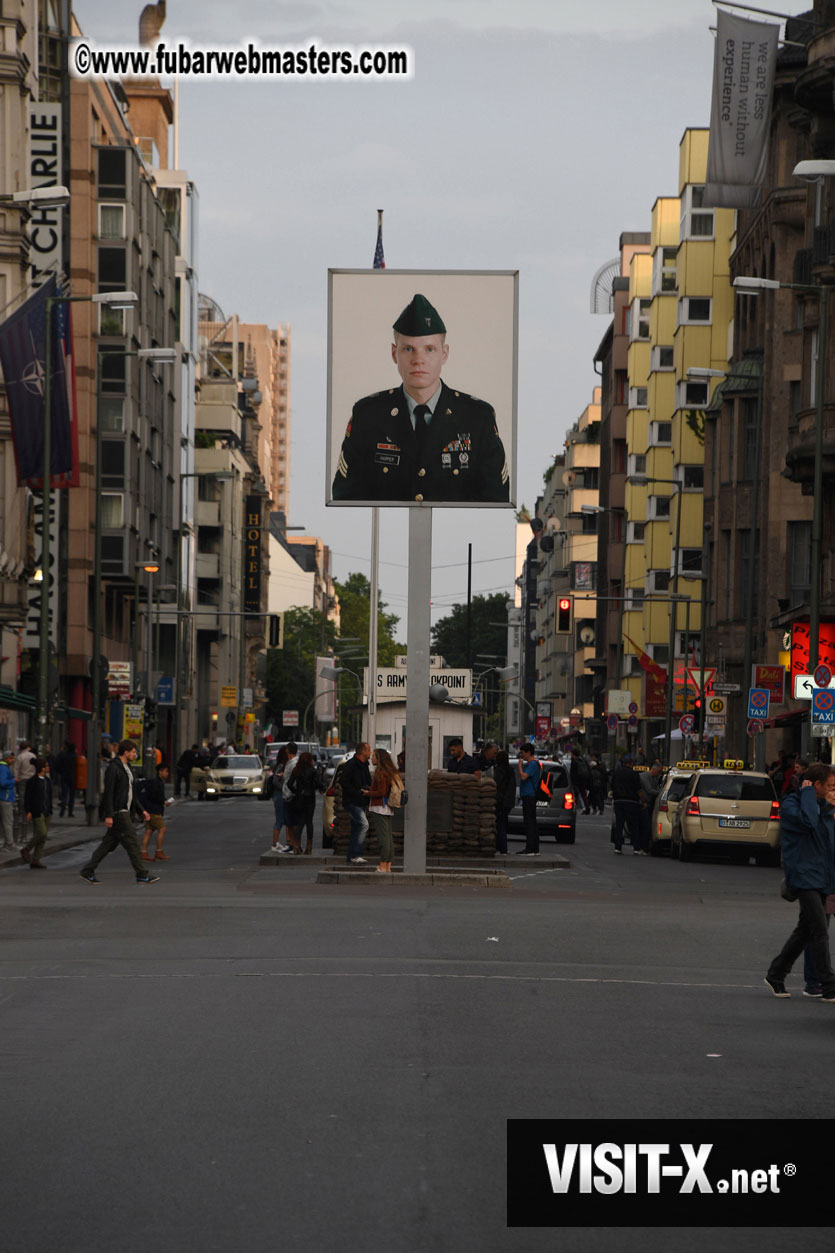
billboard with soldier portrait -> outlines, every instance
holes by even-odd
[[[326,497],[328,505],[475,507],[514,507],[515,499],[518,295],[518,271],[444,271],[329,270],[329,326]]]

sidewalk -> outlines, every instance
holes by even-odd
[[[57,812],[52,816],[49,835],[43,856],[47,857],[51,854],[69,849],[93,840],[101,840],[105,826],[96,813],[92,825],[88,825],[86,811],[83,802],[75,804],[73,816],[58,817]],[[0,849],[0,871],[6,868],[23,864],[19,850]],[[31,823],[24,824],[24,841],[31,836]],[[174,806],[185,802],[185,798],[173,796]]]

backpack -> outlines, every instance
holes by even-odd
[[[552,797],[551,771],[543,771],[540,765],[540,778],[539,783],[535,791],[535,800],[549,802]]]
[[[408,800],[408,793],[402,782],[399,778],[393,778],[387,802],[390,808],[395,809],[404,807]]]

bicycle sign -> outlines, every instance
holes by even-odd
[[[769,689],[761,688],[751,688],[749,691],[749,699],[747,716],[749,720],[760,719],[764,720],[768,718],[768,711],[770,695]]]

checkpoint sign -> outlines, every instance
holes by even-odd
[[[811,713],[812,724],[835,724],[835,692],[827,687],[815,691],[812,698]]]
[[[747,716],[749,720],[759,719],[764,720],[768,719],[768,714],[770,693],[768,689],[762,688],[751,688],[749,691],[748,709]]]

